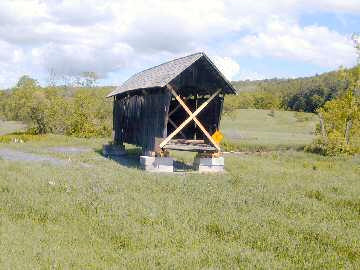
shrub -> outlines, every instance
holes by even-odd
[[[247,92],[239,93],[238,95],[234,96],[229,95],[225,97],[224,106],[224,113],[229,114],[233,111],[237,109],[281,109],[281,97],[270,92],[258,91],[256,92]]]
[[[72,103],[71,114],[68,118],[66,133],[68,135],[72,135],[86,138],[91,137],[95,137],[110,136],[112,129],[110,120],[111,112],[111,106],[104,101],[101,101],[101,98],[96,95],[92,92],[86,91],[80,91],[76,93]]]
[[[317,138],[306,150],[326,155],[347,154],[352,154],[360,152],[360,98],[358,93],[360,84],[360,66],[350,73],[346,75],[351,83],[347,93],[336,99],[326,102],[324,106],[318,110],[319,115],[320,117],[321,125],[316,131],[321,134],[321,138]]]
[[[110,136],[112,129],[112,109],[111,102],[105,99],[105,94],[110,90],[107,88],[78,88],[66,89],[57,87],[43,88],[39,87],[37,82],[26,76],[23,76],[15,88],[1,94],[0,107],[1,114],[6,120],[22,121],[28,124],[30,134],[43,134],[48,133],[72,135],[79,137],[93,137]]]

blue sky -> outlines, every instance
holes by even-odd
[[[174,0],[170,1],[150,0],[102,0],[73,1],[67,0],[1,0],[0,5],[0,88],[12,87],[21,75],[26,74],[35,78],[45,85],[51,72],[55,74],[56,81],[60,84],[87,71],[95,71],[101,78],[98,83],[106,85],[118,85],[134,73],[169,60],[199,51],[205,51],[229,79],[234,80],[274,78],[291,78],[301,76],[308,76],[336,69],[340,66],[350,67],[356,64],[356,54],[351,37],[353,33],[360,32],[360,0],[260,0],[256,1],[250,0]]]

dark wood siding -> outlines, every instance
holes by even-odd
[[[113,112],[114,117],[113,122],[115,134],[114,142],[121,144],[123,142],[140,146],[145,150],[153,150],[155,145],[155,137],[165,138],[167,135],[167,118],[169,107],[171,97],[169,91],[160,88],[149,92],[139,92],[130,96],[119,96],[115,97]]]
[[[176,77],[171,83],[179,90],[178,94],[183,96],[187,96],[190,94],[196,94],[200,95],[205,94],[210,94],[215,92],[219,89],[227,89],[226,83],[219,74],[213,66],[209,64],[206,58],[202,57]]]

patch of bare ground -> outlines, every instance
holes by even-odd
[[[41,155],[32,153],[24,152],[7,148],[2,148],[4,149],[0,149],[0,159],[8,160],[13,161],[20,161],[29,162],[42,163],[42,162],[57,166],[63,166],[71,164],[71,160],[65,160],[49,156]],[[90,165],[83,163],[80,164],[83,166],[87,167]]]
[[[90,152],[91,150],[90,148],[80,147],[67,147],[63,146],[65,147],[51,147],[47,149],[53,152],[62,153],[72,154],[70,153],[81,153]]]

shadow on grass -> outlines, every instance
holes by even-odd
[[[175,173],[176,172],[179,172],[194,171],[193,166],[186,163],[182,161],[174,160],[173,164],[174,168]]]
[[[126,154],[122,156],[115,156],[111,155],[105,156],[103,153],[102,149],[99,149],[95,150],[96,153],[104,157],[114,161],[123,166],[130,168],[140,168],[139,158],[141,154],[141,148],[128,148],[130,149],[126,149]]]
[[[125,150],[126,154],[122,156],[115,156],[111,155],[107,156],[104,155],[102,149],[99,149],[95,150],[96,153],[104,157],[114,161],[123,166],[130,168],[135,168],[139,169],[141,168],[140,163],[140,157],[142,153],[142,152],[141,148],[129,148]],[[174,160],[173,164],[174,168],[174,172],[179,172],[194,171],[193,166],[186,163],[182,161]]]

